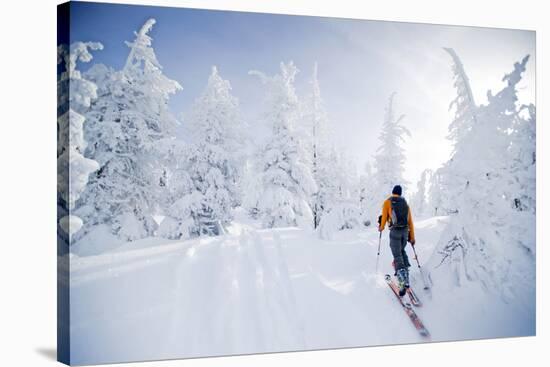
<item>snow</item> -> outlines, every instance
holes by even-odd
[[[261,229],[261,223],[251,220],[243,210],[235,210],[234,221],[224,236],[204,237],[184,241],[150,238],[128,243],[96,256],[71,256],[70,275],[72,364],[223,355],[423,342],[382,279],[383,272],[390,272],[391,257],[386,231],[382,241],[379,275],[375,273],[378,232],[373,228],[337,232],[330,241],[320,239],[316,232],[292,227]],[[514,299],[508,303],[488,295],[474,281],[459,290],[448,289],[435,282],[430,294],[423,292],[418,271],[414,265],[411,271],[412,283],[424,305],[416,310],[436,341],[511,336],[533,335],[535,331],[534,313],[525,313],[526,305],[534,305],[534,299]],[[418,243],[416,247],[420,261],[429,257],[450,218],[434,217],[416,223]]]
[[[123,244],[124,242],[111,233],[110,226],[103,224],[94,228],[94,230],[88,233],[77,242],[73,243],[70,248],[71,253],[80,256],[86,256],[97,255],[113,249]]]

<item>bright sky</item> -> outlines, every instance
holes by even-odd
[[[407,155],[404,175],[414,186],[424,168],[436,169],[450,157],[451,145],[446,138],[448,125],[453,118],[447,107],[454,96],[450,56],[441,47],[453,47],[465,66],[477,103],[485,103],[487,90],[497,91],[503,86],[502,77],[513,69],[513,65],[527,54],[531,55],[524,78],[520,85],[520,102],[535,103],[535,32],[528,31],[312,17],[197,10],[177,8],[153,7],[72,2],[71,41],[101,41],[106,49],[95,54],[94,62],[101,62],[120,69],[126,60],[128,49],[124,42],[133,40],[133,34],[149,17],[158,20],[151,34],[156,53],[166,75],[182,84],[184,89],[171,99],[172,110],[185,118],[193,101],[204,89],[212,65],[217,65],[221,75],[232,83],[234,94],[239,98],[243,115],[254,130],[262,131],[259,120],[263,88],[256,78],[247,74],[252,68],[272,74],[278,71],[279,62],[293,60],[300,70],[295,84],[300,95],[306,93],[314,62],[318,62],[321,91],[330,119],[335,141],[355,159],[359,168],[371,159],[379,144],[378,138],[388,97],[396,91],[396,114],[406,114],[404,124],[413,134],[404,145]]]

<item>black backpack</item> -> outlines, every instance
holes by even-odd
[[[390,198],[391,204],[391,228],[403,228],[408,227],[408,217],[409,209],[408,205],[406,201],[403,197],[397,196],[393,196]]]

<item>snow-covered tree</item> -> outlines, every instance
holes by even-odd
[[[448,139],[453,143],[453,150],[451,158],[439,171],[437,179],[440,186],[434,187],[439,203],[438,207],[439,214],[444,214],[453,213],[457,211],[455,200],[445,200],[449,198],[460,196],[464,190],[465,177],[460,175],[467,173],[456,166],[458,157],[464,149],[462,145],[464,144],[468,145],[470,141],[469,135],[477,123],[479,111],[474,99],[471,89],[470,82],[462,62],[454,50],[450,48],[443,48],[451,56],[454,83],[454,87],[456,91],[456,96],[451,102],[449,106],[449,110],[454,110],[454,118],[449,127],[449,132]]]
[[[457,94],[450,104],[449,109],[454,109],[455,113],[454,119],[449,126],[449,139],[453,141],[455,150],[459,148],[459,145],[469,133],[476,122],[477,106],[474,99],[469,80],[462,63],[455,51],[451,48],[443,48],[451,57],[453,61],[452,69],[453,71],[454,84]]]
[[[345,150],[339,150],[333,146],[329,154],[328,167],[327,174],[332,176],[330,189],[326,191],[332,191],[329,195],[337,201],[342,198],[351,199],[355,199],[358,183],[357,168],[355,162]]]
[[[355,228],[359,227],[365,224],[360,205],[358,199],[359,195],[359,180],[357,177],[355,162],[345,153],[332,148],[329,155],[327,175],[330,175],[329,184],[325,189],[326,197],[326,206],[318,228],[319,236],[324,239],[331,239],[334,233],[341,230]]]
[[[429,194],[428,196],[429,189],[428,185],[430,184],[433,172],[429,169],[425,169],[422,173],[420,178],[417,184],[417,189],[413,196],[411,197],[410,202],[411,207],[414,209],[415,215],[417,217],[421,217],[432,214],[429,209]]]
[[[97,85],[83,77],[77,66],[77,62],[88,62],[92,60],[91,51],[99,50],[103,48],[102,44],[93,42],[74,42],[68,49],[66,45],[58,46],[58,64],[63,69],[58,80],[58,133],[57,168],[59,219],[60,227],[69,235],[69,239],[81,229],[83,220],[72,212],[89,179],[89,175],[100,167],[93,159],[86,158],[84,154],[87,144],[84,138],[84,124],[87,120],[83,114],[97,96]]]
[[[397,185],[401,185],[404,189],[408,183],[403,177],[404,167],[406,156],[402,144],[406,136],[410,136],[410,132],[402,123],[405,116],[403,115],[396,117],[394,110],[394,99],[396,93],[392,93],[389,98],[388,105],[385,111],[385,117],[381,132],[379,137],[380,145],[374,158],[374,162],[375,172],[373,176],[373,188],[374,190],[372,207],[369,214],[371,221],[376,220],[380,213],[383,200],[391,193],[393,186]]]
[[[361,210],[356,201],[351,198],[344,198],[337,202],[334,202],[329,210],[328,209],[322,218],[318,228],[319,236],[323,239],[329,240],[332,239],[335,232],[347,229],[357,228],[364,224],[362,221]]]
[[[267,110],[265,115],[266,121],[272,128],[272,134],[260,155],[260,159],[258,163],[261,195],[259,195],[258,210],[265,227],[298,226],[306,226],[311,225],[313,218],[309,202],[312,195],[318,190],[311,172],[311,164],[304,148],[296,135],[297,124],[299,123],[300,111],[298,99],[295,92],[294,81],[298,70],[294,63],[280,63],[280,73],[270,77],[259,71],[250,71],[251,75],[258,76],[266,89],[266,102]]]
[[[456,211],[441,238],[437,250],[430,261],[429,266],[442,282],[447,281],[454,285],[461,285],[468,281],[478,281],[487,290],[498,290],[505,299],[513,297],[515,292],[509,285],[521,283],[520,289],[526,287],[533,281],[534,249],[534,212],[518,210],[517,199],[525,194],[534,198],[534,185],[528,188],[530,180],[518,174],[514,167],[518,161],[526,162],[525,167],[534,165],[534,149],[532,135],[516,146],[523,146],[525,150],[514,148],[514,141],[519,131],[518,127],[533,126],[535,121],[522,119],[517,101],[517,87],[529,57],[525,57],[521,62],[514,65],[514,70],[502,79],[507,85],[495,95],[488,91],[488,104],[475,107],[475,122],[470,125],[464,125],[460,129],[469,129],[467,133],[458,132],[454,137],[456,142],[451,164],[444,166],[443,175],[446,180],[442,186],[444,190],[450,190]],[[517,182],[528,183],[523,188]],[[461,89],[457,87],[457,93],[461,94]],[[524,161],[520,156],[529,157]],[[449,185],[449,177],[454,181]]]
[[[259,205],[261,198],[263,185],[257,174],[261,169],[261,165],[259,161],[253,157],[246,160],[243,171],[242,184],[242,205],[248,213],[251,218],[258,219],[261,214],[260,212]]]
[[[92,104],[86,115],[89,122],[86,127],[86,136],[89,142],[86,152],[100,163],[100,169],[93,175],[85,192],[85,199],[78,211],[88,218],[88,225],[105,224],[122,239],[131,240],[151,235],[157,226],[152,217],[158,206],[158,195],[164,170],[154,168],[162,167],[164,151],[164,147],[172,138],[177,121],[168,109],[168,101],[171,95],[181,88],[180,84],[166,77],[152,47],[152,39],[148,34],[155,23],[155,19],[149,19],[141,28],[133,42],[127,42],[130,52],[123,70],[116,71],[103,65],[95,65],[85,75],[98,85],[98,98]]]
[[[519,211],[527,211],[534,214],[536,211],[536,107],[531,103],[530,105],[521,107],[520,112],[527,111],[528,115],[524,118],[518,118],[514,123],[512,136],[512,140],[509,153],[510,157],[511,173],[514,178],[511,192],[507,195],[513,198],[513,207]]]
[[[328,118],[322,97],[318,77],[318,66],[315,62],[311,82],[311,91],[305,100],[304,107],[305,122],[310,134],[309,154],[311,158],[312,174],[318,188],[311,200],[311,206],[313,213],[313,227],[317,228],[324,212],[330,205],[328,201],[330,187],[335,185],[332,181],[333,177],[330,171],[330,159],[329,155],[330,149],[328,135]]]
[[[221,78],[216,67],[213,67],[206,89],[201,96],[195,103],[189,123],[193,138],[189,156],[189,172],[194,188],[200,194],[200,208],[196,215],[199,234],[219,234],[219,226],[230,222],[232,218],[231,209],[240,203],[238,186],[242,172],[242,155],[238,154],[243,140],[242,125],[239,114],[238,101],[231,93],[231,87],[229,82]]]
[[[161,213],[164,217],[156,232],[157,235],[163,237],[171,239],[185,239],[198,235],[197,224],[197,214],[200,210],[200,205],[201,195],[196,191],[192,180],[188,172],[188,165],[189,147],[180,140],[175,140],[165,145],[165,158],[166,162],[163,169],[165,173],[161,176],[162,182],[162,195],[159,195],[159,205],[162,209]]]
[[[364,172],[359,176],[358,198],[360,210],[361,219],[364,225],[371,225],[372,223],[370,218],[369,213],[373,208],[373,202],[375,201],[374,194],[374,183],[372,167],[369,161],[364,165]]]
[[[429,190],[427,197],[427,201],[429,205],[426,214],[436,216],[446,215],[456,213],[456,206],[452,204],[452,199],[451,201],[446,187],[443,183],[442,178],[443,167],[436,170],[430,177]],[[450,207],[454,207],[451,209]]]

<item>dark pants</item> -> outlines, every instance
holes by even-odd
[[[410,265],[405,249],[407,244],[408,236],[408,227],[402,228],[390,228],[390,246],[394,260],[395,269],[396,271],[403,268],[407,269]]]

